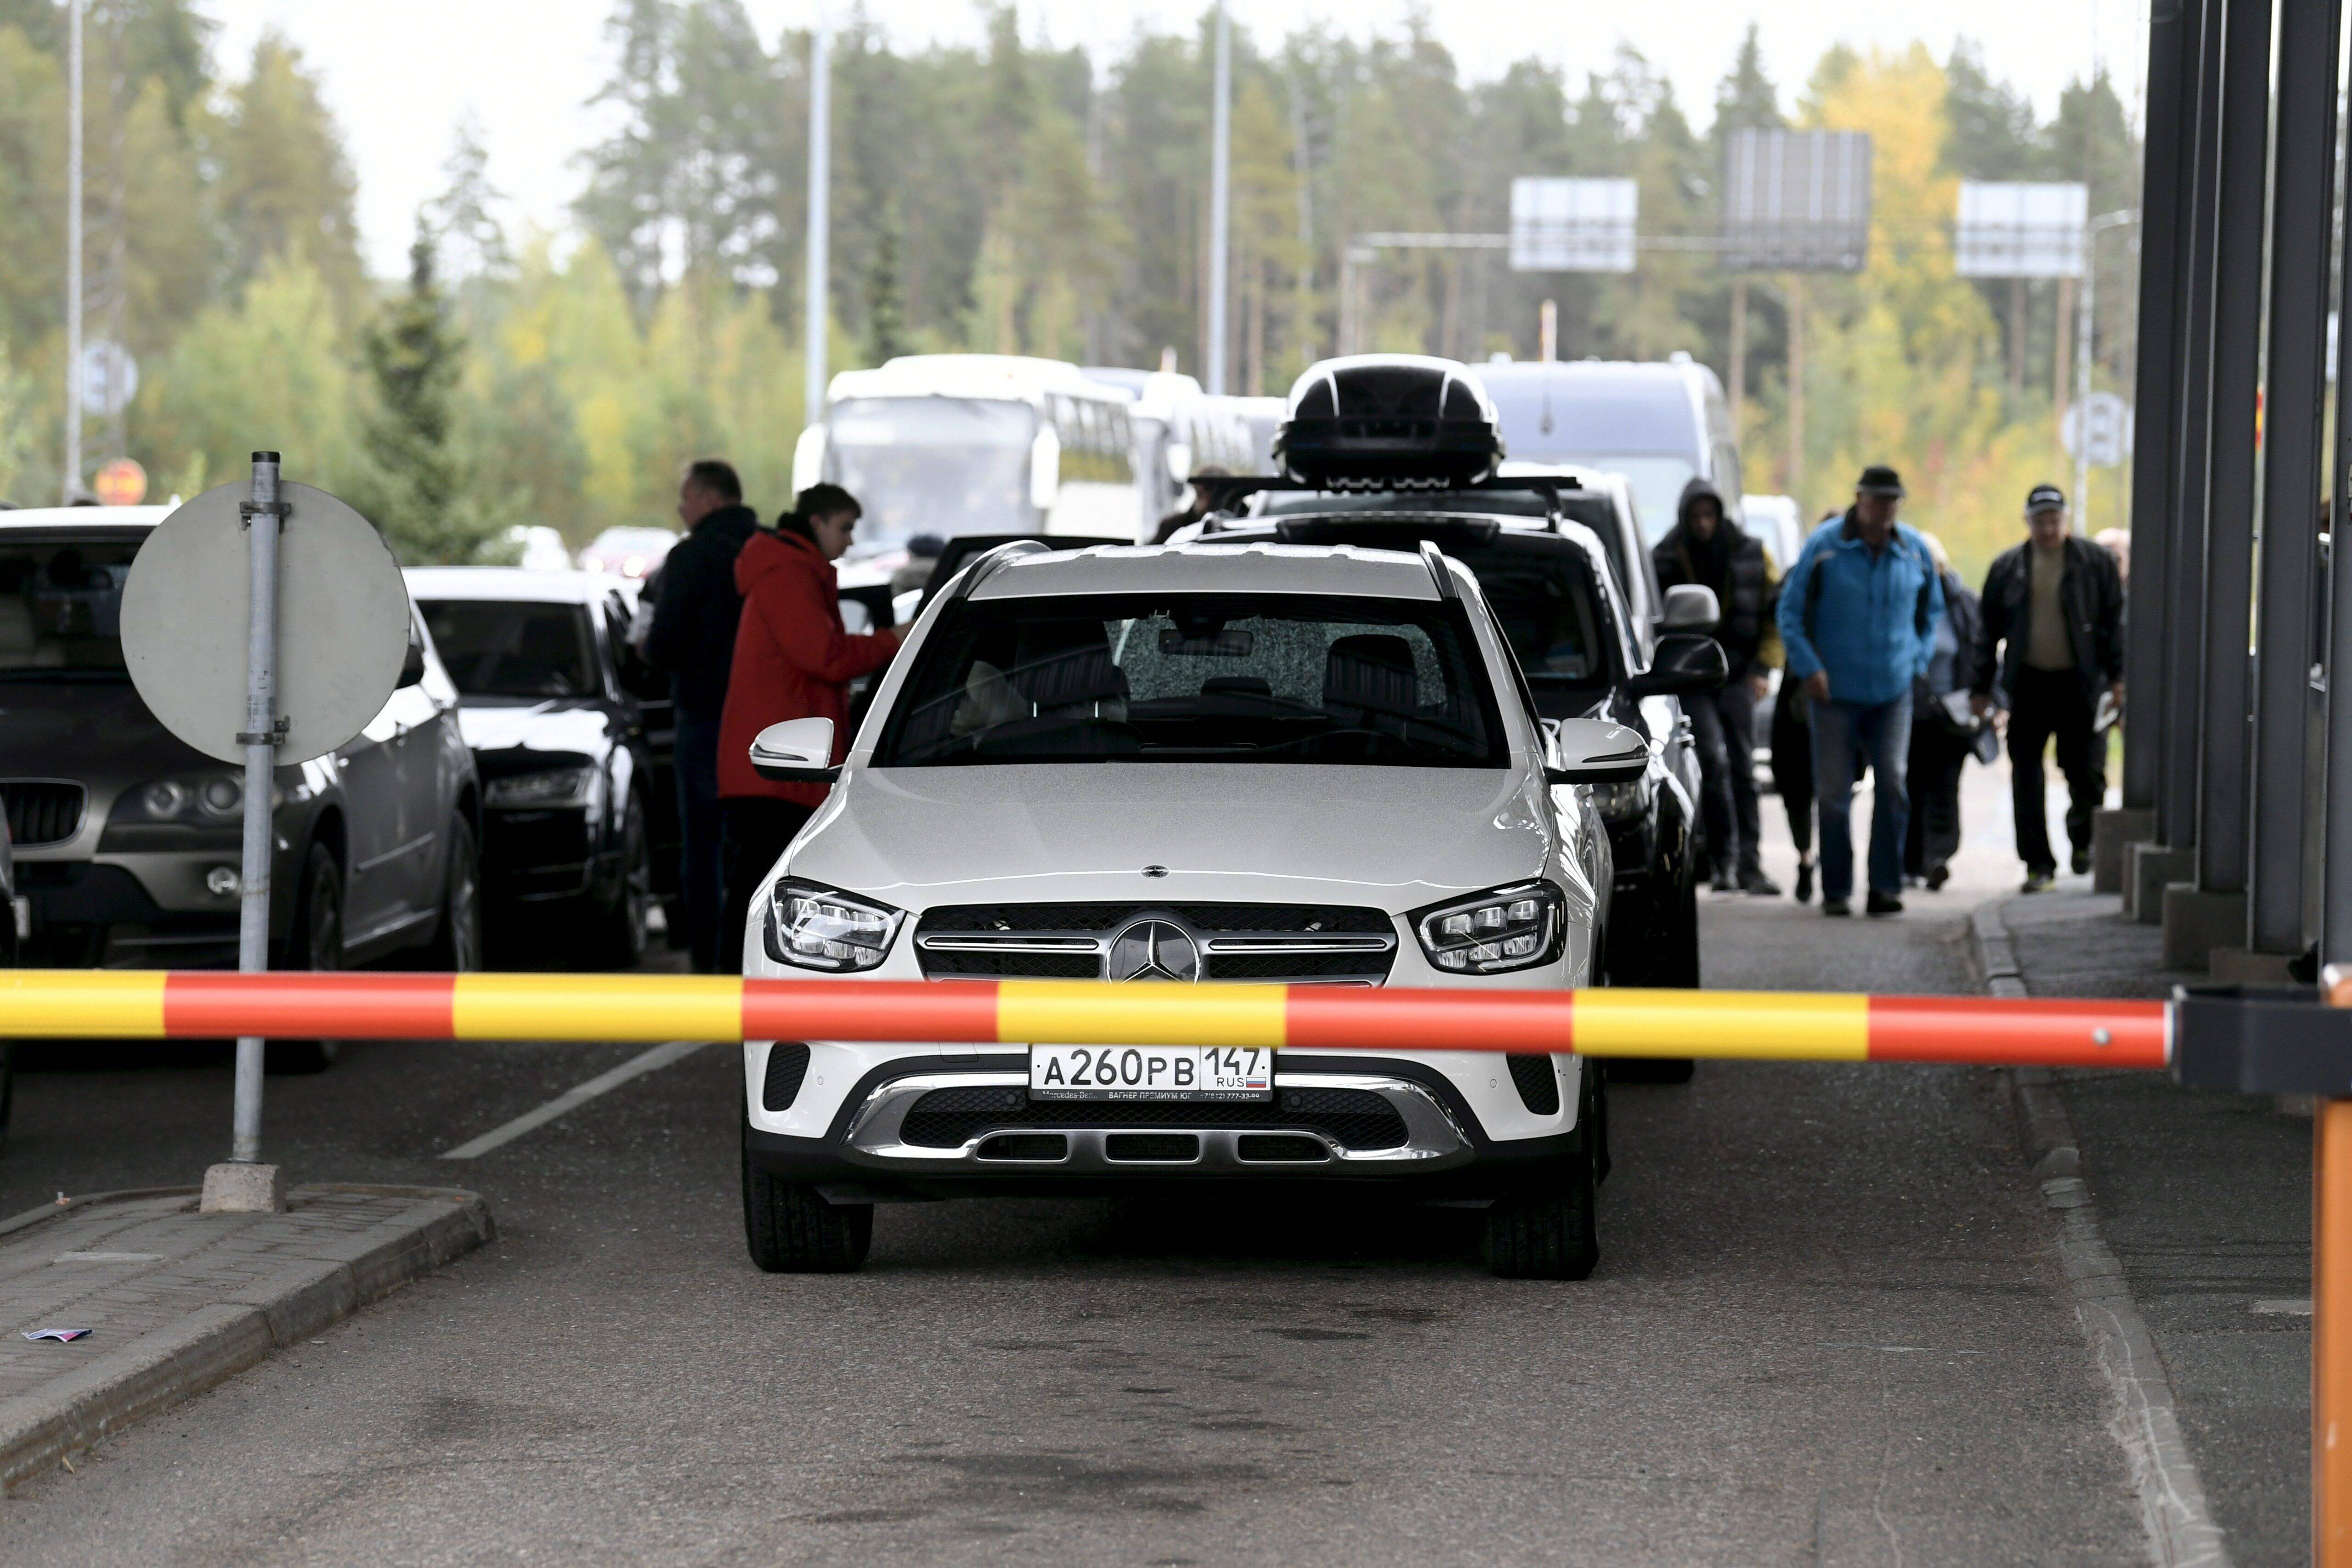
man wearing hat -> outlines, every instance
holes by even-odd
[[[1859,763],[1866,759],[1875,781],[1867,870],[1868,914],[1899,914],[1908,809],[1906,777],[1914,682],[1927,672],[1944,605],[1940,579],[1923,538],[1895,518],[1905,489],[1893,468],[1874,464],[1862,471],[1852,509],[1823,522],[1811,536],[1783,585],[1776,614],[1790,679],[1810,706],[1821,836],[1822,910],[1829,916],[1850,915],[1853,872],[1850,822],[1853,790]]]
[[[2022,889],[2030,894],[2049,889],[2057,872],[2044,811],[2043,752],[2054,737],[2057,762],[2068,783],[2070,800],[2065,817],[2074,874],[2090,870],[2092,823],[2105,790],[2104,749],[2095,743],[2095,715],[2102,694],[2122,695],[2124,590],[2115,559],[2107,551],[2070,532],[2065,498],[2055,485],[2033,486],[2024,504],[2029,540],[1996,557],[1985,579],[1972,703],[1980,717],[1996,706],[1996,680],[2006,694],[2016,842],[2028,872]]]

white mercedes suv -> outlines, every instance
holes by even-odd
[[[838,781],[752,905],[746,973],[794,980],[1035,979],[1556,989],[1593,984],[1612,879],[1608,837],[1588,787],[1636,774],[1647,758],[1638,733],[1601,721],[1542,721],[1474,575],[1440,553],[1261,543],[1051,550],[1035,542],[1006,545],[974,562],[921,616],[837,771],[826,720],[773,726],[751,752],[770,777]],[[1487,1261],[1503,1274],[1580,1279],[1595,1263],[1594,1187],[1607,1163],[1601,1079],[1575,1056],[1504,1056],[1431,1041],[1412,1052],[760,1040],[745,1045],[744,1212],[751,1256],[765,1270],[845,1270],[863,1261],[877,1200],[1181,1185],[1223,1201],[1234,1184],[1342,1183],[1485,1208]]]

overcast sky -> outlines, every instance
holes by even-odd
[[[494,182],[515,199],[518,216],[558,227],[582,178],[572,156],[601,134],[600,117],[585,107],[610,66],[602,29],[610,0],[205,0],[204,8],[223,24],[218,42],[224,68],[236,73],[262,29],[273,27],[299,46],[324,79],[329,100],[346,132],[360,182],[360,217],[371,266],[387,276],[402,272],[415,207],[438,191],[454,126],[470,111],[483,127]],[[1660,0],[1634,6],[1517,0],[1448,0],[1425,7],[1434,32],[1475,79],[1531,54],[1566,68],[1579,85],[1585,69],[1602,68],[1622,39],[1664,68],[1695,123],[1704,128],[1712,94],[1750,16],[1759,18],[1769,69],[1787,99],[1832,43],[1892,47],[1922,38],[1940,55],[1961,31],[1981,43],[1991,71],[2026,89],[2046,117],[2064,84],[2103,57],[2136,113],[2144,63],[2145,0]],[[1024,34],[1111,53],[1136,26],[1184,27],[1202,13],[1200,0],[1027,0],[1021,7]],[[1318,20],[1361,34],[1400,26],[1411,0],[1234,0],[1234,20],[1268,39]],[[870,0],[869,8],[898,46],[977,38],[982,12],[971,0]],[[744,0],[763,37],[810,22],[815,0]]]

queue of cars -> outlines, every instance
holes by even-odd
[[[803,979],[1029,978],[1519,988],[1601,984],[1638,966],[1652,984],[1696,984],[1692,794],[1675,697],[1727,679],[1706,590],[1677,591],[1653,626],[1629,609],[1617,552],[1559,503],[1575,477],[1502,478],[1496,406],[1464,365],[1404,356],[1365,356],[1318,364],[1294,388],[1277,447],[1288,477],[1255,485],[1247,504],[1154,546],[1019,538],[983,552],[931,590],[838,766],[829,719],[772,725],[751,751],[763,776],[833,786],[751,905],[746,973]],[[743,1207],[751,1256],[765,1270],[850,1270],[866,1257],[876,1201],[1169,1186],[1232,1202],[1255,1184],[1365,1185],[1482,1210],[1486,1257],[1499,1274],[1580,1279],[1596,1260],[1595,1186],[1608,1170],[1604,1081],[1580,1058],[1425,1048],[1361,1058],[1337,1051],[757,1040],[744,1046]]]

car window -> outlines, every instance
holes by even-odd
[[[440,658],[462,696],[552,699],[602,695],[592,629],[583,607],[562,604],[473,600],[425,601],[421,606]]]
[[[1508,747],[1460,604],[1297,595],[1188,594],[964,601],[951,607],[921,645],[877,752],[877,766],[1066,761],[1301,763],[1439,766],[1503,766]]]
[[[0,547],[0,679],[128,679],[120,637],[121,597],[138,548],[133,542],[76,542],[58,543],[16,543]]]

